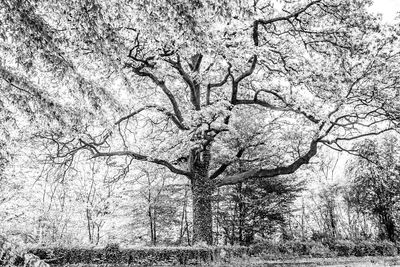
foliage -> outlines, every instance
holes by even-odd
[[[330,243],[330,248],[338,252],[338,256],[349,256],[354,255],[354,253],[355,243],[349,240],[337,240],[334,242]]]
[[[354,207],[373,216],[375,216],[382,228],[381,233],[382,237],[394,241],[398,234],[398,227],[396,223],[397,217],[399,211],[400,189],[400,160],[398,150],[399,144],[397,138],[392,135],[387,135],[380,141],[376,141],[369,139],[357,144],[355,148],[359,152],[360,156],[351,162],[348,167],[348,172],[352,178],[352,184],[347,194],[350,202],[353,203]]]
[[[271,1],[224,1],[218,5],[209,0],[185,1],[152,1],[142,0],[29,1],[12,0],[0,2],[0,51],[2,58],[0,65],[0,109],[2,140],[40,140],[41,162],[58,169],[54,178],[59,181],[72,179],[82,158],[104,159],[107,164],[117,167],[120,171],[116,177],[127,177],[138,161],[155,164],[190,180],[193,200],[193,241],[212,243],[212,196],[216,188],[252,180],[292,174],[310,162],[322,144],[337,150],[346,150],[346,142],[398,128],[399,118],[399,49],[398,26],[381,25],[378,19],[367,12],[367,7],[372,1],[350,0],[283,1],[281,9]],[[108,203],[97,198],[88,202],[89,233],[102,224]],[[52,189],[64,204],[63,191],[54,183]],[[60,234],[54,225],[55,215],[49,223],[56,236]],[[235,168],[239,162],[246,162],[246,169]],[[63,184],[62,189],[68,192],[68,185]]]
[[[272,242],[263,242],[250,246],[249,253],[255,256],[259,256],[265,259],[283,259],[287,258],[310,257],[331,257],[336,256],[336,252],[330,249],[325,245],[319,242],[301,241],[284,241],[276,243]]]
[[[297,177],[283,177],[266,178],[254,181],[248,181],[237,185],[224,191],[221,191],[217,201],[216,213],[218,226],[222,229],[222,239],[227,243],[231,245],[236,244],[245,245],[249,245],[254,242],[257,237],[264,239],[270,238],[275,234],[280,234],[287,225],[287,219],[288,215],[291,211],[293,202],[301,191],[304,189],[304,183],[296,181]]]
[[[355,242],[348,240],[335,240],[324,244],[319,242],[309,241],[294,241],[274,243],[270,242],[264,242],[252,245],[249,249],[249,254],[255,256],[260,256],[266,259],[292,258],[299,257],[332,257],[343,256],[347,257],[354,256],[394,256],[398,255],[397,247],[394,243],[387,241],[374,242],[372,241],[365,241]]]
[[[93,249],[85,248],[69,248],[58,247],[54,248],[31,248],[30,252],[38,256],[42,259],[50,261],[54,264],[60,265],[71,264],[138,264],[142,265],[163,264],[193,264],[205,262],[209,262],[216,257],[216,252],[213,248],[199,247],[158,247],[136,248],[121,248],[118,250],[114,249],[100,248]]]
[[[318,195],[316,200],[314,202],[318,207],[320,214],[322,222],[322,232],[325,235],[320,238],[321,241],[326,238],[334,239],[338,237],[339,233],[338,232],[338,226],[337,203],[340,196],[343,190],[342,186],[336,184],[328,185],[324,188],[321,191]],[[315,240],[318,240],[317,233],[314,233]]]

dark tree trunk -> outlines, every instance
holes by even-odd
[[[245,225],[246,217],[245,208],[245,204],[243,198],[244,198],[242,190],[242,183],[239,183],[237,186],[238,206],[238,240],[240,245],[246,245],[245,236],[246,236]]]
[[[190,166],[195,175],[191,182],[192,195],[193,199],[193,243],[205,243],[210,245],[213,243],[212,236],[212,196],[214,189],[214,187],[208,176],[208,171],[210,159],[210,154],[209,150],[204,150],[200,152],[196,151],[192,151],[190,163]]]
[[[212,188],[207,180],[202,177],[197,177],[192,183],[193,207],[193,243],[205,242],[210,245],[212,244],[212,199],[211,201],[212,193]]]
[[[185,186],[184,200],[182,212],[180,229],[179,244],[182,245],[185,233],[186,231],[187,235],[187,240],[189,246],[190,244],[189,229],[188,225],[187,216],[188,195],[188,190],[190,190],[186,187]]]
[[[91,219],[90,212],[88,208],[86,208],[86,213],[87,225],[88,233],[89,243],[93,243],[93,240],[91,228]]]
[[[149,223],[150,231],[150,241],[152,245],[155,245],[154,227],[154,220],[152,210],[152,208],[151,203],[148,208]]]
[[[388,211],[383,211],[381,217],[381,224],[383,225],[386,237],[391,241],[394,242],[396,241],[396,227],[395,222],[393,218]]]

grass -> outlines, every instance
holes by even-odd
[[[193,266],[206,267],[204,266],[215,267],[286,267],[305,267],[318,266],[341,267],[366,267],[389,266],[400,266],[400,257],[340,257],[336,258],[307,258],[290,260],[268,261],[257,258],[239,258],[229,263],[222,263],[224,262],[216,263],[217,262],[201,265],[172,265],[176,267]],[[68,264],[61,267],[123,267],[146,266],[158,267],[165,266],[173,266],[171,265],[139,265],[117,264]]]
[[[243,267],[260,266],[271,267],[280,266],[278,267],[289,266],[303,267],[316,266],[343,267],[361,267],[384,266],[400,266],[400,257],[340,257],[336,258],[306,258],[302,259],[286,260],[266,261],[264,260],[251,258],[247,260],[239,260],[232,263],[220,263],[207,266],[220,267]]]

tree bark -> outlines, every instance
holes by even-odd
[[[86,208],[86,212],[87,224],[88,233],[89,243],[93,243],[92,233],[91,228],[91,219],[90,212],[88,208]]]
[[[198,177],[192,181],[193,208],[193,244],[206,242],[205,243],[211,246],[212,242],[212,188],[209,181],[207,181],[207,177]]]
[[[192,195],[193,201],[193,243],[205,243],[211,246],[213,242],[212,221],[212,196],[214,188],[213,184],[208,176],[208,171],[210,159],[210,150],[197,151],[193,150],[191,154],[190,165],[193,172],[195,174],[191,182]]]

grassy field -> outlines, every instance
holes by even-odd
[[[390,266],[400,266],[400,257],[341,257],[337,258],[312,258],[291,260],[273,261],[267,261],[260,259],[254,258],[242,259],[238,259],[229,263],[212,263],[200,265],[139,265],[117,264],[74,264],[59,266],[62,267],[129,267],[138,266],[164,267],[168,266],[181,267],[188,266],[197,267],[195,266],[204,267],[206,266],[211,267],[280,267],[305,267],[318,266],[341,267],[367,267]]]
[[[340,258],[315,258],[301,259],[282,261],[265,261],[256,259],[240,260],[236,262],[228,263],[216,263],[206,266],[223,267],[257,267],[261,266],[270,267],[284,267],[282,266],[289,267],[303,267],[318,266],[341,267],[355,267],[398,266],[400,267],[400,257],[342,257]]]

